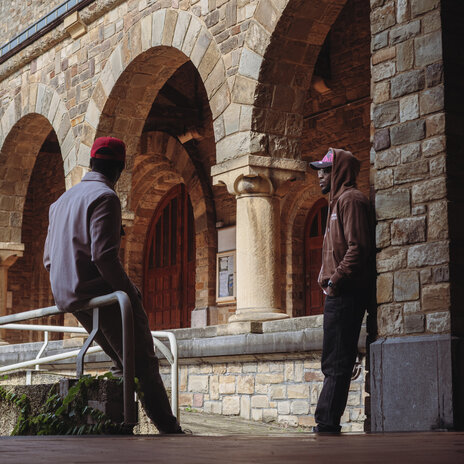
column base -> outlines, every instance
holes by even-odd
[[[459,429],[459,407],[457,403],[463,392],[463,384],[459,385],[459,376],[452,372],[462,372],[464,340],[448,335],[423,335],[402,337],[378,340],[370,345],[371,365],[371,432],[402,432]]]
[[[236,322],[259,321],[269,321],[281,319],[286,319],[290,317],[285,313],[273,308],[260,308],[258,309],[238,310],[235,314],[228,318],[228,322],[231,323]]]

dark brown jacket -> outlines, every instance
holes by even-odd
[[[373,268],[374,246],[373,225],[370,205],[368,200],[356,187],[356,180],[360,167],[360,163],[350,152],[334,148],[334,159],[332,171],[330,196],[329,201],[329,211],[323,245],[322,265],[318,281],[323,290],[330,279],[341,293],[345,289],[361,289],[370,290],[375,277]]]

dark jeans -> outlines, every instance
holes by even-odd
[[[321,366],[325,378],[315,413],[315,420],[319,425],[337,428],[346,405],[353,367],[356,360],[358,340],[363,317],[366,308],[367,298],[362,291],[357,293],[351,292],[335,297],[327,296],[325,301],[323,330],[324,330]]]
[[[134,320],[135,364],[135,374],[139,381],[141,391],[140,400],[148,416],[161,433],[178,433],[181,429],[177,420],[172,412],[167,394],[159,372],[159,363],[154,351],[153,340],[149,328],[148,319],[140,301],[132,301]],[[113,361],[116,367],[122,370],[122,331],[120,310],[117,304],[100,308],[100,326],[101,330],[96,337],[96,341]],[[73,314],[90,334],[92,327],[92,311],[77,312]]]

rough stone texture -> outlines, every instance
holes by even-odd
[[[417,271],[404,270],[404,271],[395,272],[394,277],[394,297],[395,301],[400,302],[412,300],[417,300],[419,297],[419,275]]]
[[[403,245],[425,241],[426,237],[426,222],[425,217],[416,217],[414,218],[408,218],[395,220],[392,224],[391,235],[392,235],[391,240],[392,245]]]
[[[408,251],[408,267],[420,267],[428,265],[434,265],[447,263],[449,259],[449,246],[447,242],[432,242],[424,244],[411,246]]]
[[[392,78],[391,83],[391,93],[393,98],[397,98],[407,94],[410,94],[419,90],[423,89],[425,84],[425,76],[423,70],[416,70],[409,72],[403,73],[397,76]]]
[[[378,219],[383,219],[396,218],[409,215],[410,211],[410,195],[409,190],[403,190],[390,191],[386,192],[379,192],[376,198],[376,214]]]
[[[391,128],[390,132],[391,134],[391,141],[392,145],[401,145],[420,140],[425,137],[425,122],[422,120],[407,122]]]

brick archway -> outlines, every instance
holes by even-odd
[[[144,245],[154,211],[166,193],[177,185],[184,184],[192,205],[193,210],[195,237],[195,272],[196,276],[195,307],[202,308],[215,305],[215,270],[216,240],[214,207],[208,187],[204,184],[187,152],[180,142],[173,137],[163,132],[151,132],[143,134],[142,147],[142,153],[134,158],[134,163],[129,201],[130,208],[134,213],[133,225],[128,228],[125,257],[130,276],[138,286],[142,289],[143,278]]]
[[[320,50],[328,33],[347,0],[337,0],[322,2],[310,2],[303,0],[291,0],[273,3],[265,0],[260,0],[249,27],[240,59],[239,67],[232,91],[232,104],[227,108],[224,117],[230,119],[234,113],[240,120],[240,130],[227,136],[218,143],[218,159],[226,159],[228,147],[235,146],[237,154],[257,153],[283,158],[300,158],[299,139],[301,135],[303,117],[302,113],[305,97],[310,85],[314,67]]]
[[[180,66],[190,60],[196,68],[204,84],[210,106],[214,125],[230,102],[230,92],[226,77],[226,71],[220,51],[213,37],[203,22],[189,12],[170,9],[162,9],[143,18],[132,26],[113,51],[108,60],[92,95],[84,121],[84,133],[79,150],[80,160],[88,157],[93,139],[103,133],[118,136],[126,142],[129,153],[134,153],[137,148],[144,121],[159,90]]]

